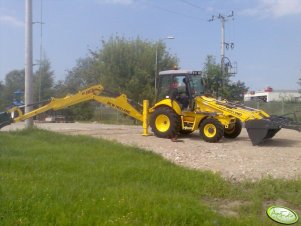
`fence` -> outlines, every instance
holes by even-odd
[[[104,106],[100,106],[95,109],[94,114],[93,120],[100,122],[112,124],[124,124],[128,125],[135,124],[139,124],[139,121],[136,120],[120,112],[110,108]]]
[[[294,120],[301,121],[301,103],[299,102],[272,102],[254,101],[248,101],[244,103],[247,106],[254,108],[261,109],[267,112],[268,114],[273,115],[286,115],[289,117],[293,118]]]
[[[261,109],[265,111],[271,115],[286,115],[300,122],[301,122],[301,103],[295,102],[274,102],[252,101],[243,102],[245,105],[254,108]],[[129,125],[134,124],[140,124],[140,122],[120,112],[105,106],[97,106],[94,112],[93,120],[105,123],[116,124],[125,124]]]

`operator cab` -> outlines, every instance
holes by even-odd
[[[177,70],[169,70],[167,71],[163,71],[159,73],[158,83],[157,102],[167,98],[177,101],[180,105],[183,110],[189,107],[192,108],[194,97],[202,95],[205,93],[205,86],[204,77],[201,71]]]

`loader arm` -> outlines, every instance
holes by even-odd
[[[267,113],[261,110],[248,107],[241,104],[233,103],[226,101],[227,100],[221,101],[217,100],[213,98],[202,96],[197,98],[197,100],[200,104],[200,107],[202,111],[216,112],[224,115],[225,116],[232,116],[239,119],[243,122],[245,122],[249,120],[261,119],[271,117]]]
[[[262,110],[251,108],[241,104],[228,102],[229,101],[219,101],[215,99],[202,96],[197,98],[197,101],[201,110],[207,112],[215,112],[220,115],[227,117],[234,117],[245,123],[245,127],[251,140],[253,145],[257,145],[261,143],[265,140],[271,138],[282,128],[292,129],[301,132],[301,124],[288,118],[281,116],[270,116],[269,114]]]
[[[92,86],[77,93],[72,95],[68,95],[62,98],[51,98],[48,103],[43,106],[24,114],[20,108],[21,107],[14,107],[0,114],[0,129],[5,126],[15,122],[19,122],[28,119],[45,112],[49,110],[58,110],[87,101],[94,100],[100,103],[110,107],[138,120],[143,122],[143,117],[141,112],[134,107],[131,100],[127,98],[126,94],[121,94],[115,97],[105,95],[106,92],[101,84]]]

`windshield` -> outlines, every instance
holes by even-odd
[[[158,91],[157,96],[159,101],[168,97],[169,99],[171,90],[176,89],[179,94],[181,94],[188,93],[185,82],[186,75],[184,74],[171,74],[167,75],[161,75],[158,84]]]
[[[204,94],[205,90],[204,86],[203,77],[200,75],[189,75],[189,79],[191,88],[192,95],[195,96],[201,95]]]

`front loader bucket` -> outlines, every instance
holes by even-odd
[[[0,130],[3,126],[4,127],[11,124],[13,121],[10,114],[6,112],[0,112]]]
[[[271,116],[268,118],[262,119],[250,120],[245,122],[245,126],[247,130],[249,137],[250,138],[253,145],[257,145],[261,143],[265,140],[271,138],[282,128],[293,129],[298,131],[301,132],[301,126],[299,123],[295,122],[289,118],[278,116]]]
[[[269,119],[259,119],[257,120],[252,120],[246,121],[245,126],[247,130],[249,137],[250,138],[253,145],[257,145],[261,143],[265,140],[271,138],[280,130],[279,126],[273,124],[271,120]]]

